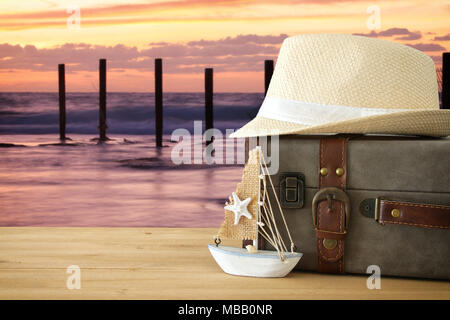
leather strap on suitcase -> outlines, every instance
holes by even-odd
[[[313,218],[316,234],[318,261],[318,271],[329,273],[344,273],[344,244],[349,220],[350,208],[350,202],[348,197],[345,192],[346,186],[347,169],[346,162],[346,149],[348,137],[329,137],[320,139],[320,159],[319,190],[314,197],[312,206]]]
[[[429,228],[450,229],[450,206],[431,204],[416,203],[403,201],[396,201],[380,198],[372,199],[366,199],[360,203],[360,212],[365,216],[373,218],[381,224],[395,224]]]

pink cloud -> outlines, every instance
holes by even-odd
[[[395,40],[405,41],[408,40],[418,40],[422,38],[422,36],[420,32],[413,32],[409,34],[404,36],[398,37],[395,38]]]
[[[442,56],[430,56],[431,58],[435,63],[435,64],[440,65],[442,64]]]
[[[417,40],[422,38],[422,35],[420,31],[411,31],[406,28],[391,28],[386,30],[378,32],[374,31],[372,31],[368,33],[355,33],[355,35],[359,35],[363,36],[379,38],[377,37],[389,37],[400,36],[393,39],[396,40]]]
[[[419,50],[427,52],[442,51],[446,50],[445,47],[442,46],[438,44],[424,43],[419,43],[417,44],[406,44],[409,46]]]
[[[188,42],[188,45],[197,46],[205,46],[221,44],[226,45],[246,45],[250,43],[261,44],[279,44],[289,35],[285,34],[281,34],[277,36],[271,35],[260,36],[253,34],[249,34],[247,35],[239,35],[235,37],[227,37],[223,39],[217,40],[206,40],[194,41]]]
[[[435,36],[433,40],[436,41],[449,41],[450,39],[450,34],[446,34],[448,35],[439,36]]]
[[[150,43],[148,48],[142,49],[121,44],[110,46],[92,45],[84,43],[69,43],[51,48],[39,49],[32,45],[24,46],[6,44],[0,44],[0,58],[8,58],[0,60],[0,69],[22,69],[46,71],[55,70],[58,63],[66,63],[68,72],[85,71],[95,71],[98,67],[98,59],[103,58],[108,59],[108,68],[113,69],[153,70],[153,59],[159,57],[165,60],[164,71],[171,73],[202,72],[204,67],[213,67],[220,71],[256,71],[261,69],[261,62],[266,59],[275,59],[282,41],[288,35],[282,34],[277,36],[240,35],[216,40],[203,40],[186,43],[170,43],[164,42]]]

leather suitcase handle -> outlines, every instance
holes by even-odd
[[[367,199],[361,202],[360,208],[360,212],[365,216],[373,218],[381,224],[395,224],[406,225],[430,228],[450,229],[450,206],[417,203],[388,200],[381,198],[375,199]]]

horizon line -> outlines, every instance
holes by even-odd
[[[3,93],[58,93],[58,90],[52,91],[1,91],[0,89],[0,94]],[[254,91],[250,92],[234,91],[222,91],[220,92],[213,92],[213,94],[215,94],[220,93],[218,94],[227,93],[233,93],[250,94],[254,94],[259,93],[264,94],[264,91],[258,92]],[[153,91],[108,91],[105,93],[152,93],[156,93]],[[206,92],[202,91],[164,91],[163,94],[166,93],[200,93],[204,94]],[[66,91],[66,93],[98,93],[98,91]]]

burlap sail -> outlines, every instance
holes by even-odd
[[[247,208],[253,219],[248,219],[243,216],[240,219],[238,224],[234,225],[235,214],[231,211],[225,209],[225,218],[219,230],[218,236],[221,238],[244,240],[253,240],[257,238],[257,206],[259,191],[259,174],[260,170],[259,153],[258,149],[254,149],[249,152],[249,158],[243,172],[242,181],[238,184],[235,192],[240,199],[243,200],[250,197],[252,199]],[[232,204],[234,200],[230,199],[229,203]]]

